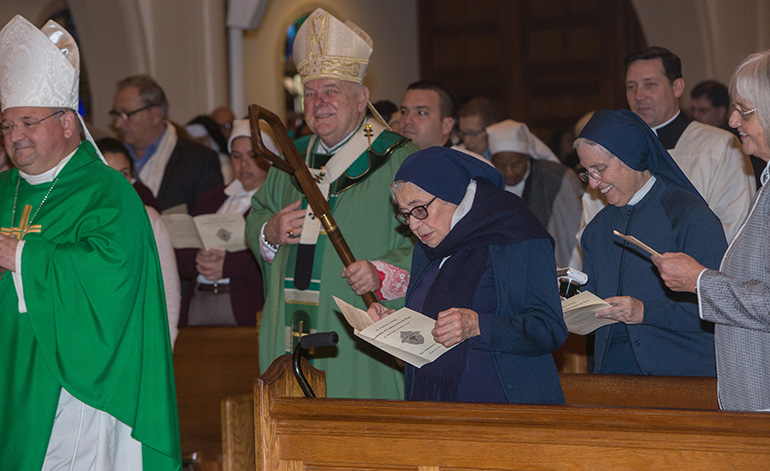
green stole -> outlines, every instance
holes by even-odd
[[[286,353],[291,353],[297,345],[301,336],[315,332],[318,321],[322,263],[328,239],[326,232],[321,228],[315,246],[312,261],[311,280],[307,289],[298,289],[295,283],[295,275],[297,271],[297,257],[299,244],[290,245],[287,270],[284,280],[284,295],[286,305],[284,339]],[[389,144],[381,149],[371,131],[364,120],[357,130],[349,137],[347,142],[340,146],[338,152],[353,141],[357,134],[361,134],[374,142],[360,154],[341,176],[330,185],[328,199],[331,214],[333,214],[338,196],[341,192],[359,183],[386,162],[392,148]],[[323,154],[315,152],[320,144],[320,139],[313,139],[308,146],[306,160],[307,168],[321,171],[335,154]],[[308,200],[303,195],[301,209],[308,209]],[[295,177],[291,177],[293,184],[299,187]]]

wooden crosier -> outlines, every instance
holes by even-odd
[[[277,115],[257,105],[251,104],[249,108],[249,116],[252,140],[256,154],[262,156],[271,162],[276,167],[295,176],[314,214],[321,222],[331,242],[345,267],[356,261],[340,230],[332,216],[328,202],[321,193],[305,162],[294,145],[285,126]],[[286,161],[276,155],[264,146],[259,126],[259,119],[264,121],[270,126],[277,144],[285,156]],[[368,292],[361,296],[367,308],[373,303],[378,301],[374,292]]]

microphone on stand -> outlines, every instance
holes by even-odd
[[[300,360],[303,353],[311,348],[318,347],[333,346],[338,343],[339,337],[335,331],[323,332],[305,335],[301,337],[293,353],[292,362],[294,375],[305,396],[309,398],[316,397],[301,369]]]

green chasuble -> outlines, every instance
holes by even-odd
[[[331,186],[329,198],[333,216],[356,260],[380,260],[407,270],[410,266],[413,243],[408,229],[397,222],[389,188],[396,172],[405,158],[419,149],[404,137],[389,131],[383,131],[372,143],[371,148],[363,152]],[[343,265],[327,236],[322,230],[315,249],[312,283],[310,289],[319,289],[318,306],[309,306],[311,331],[336,331],[340,338],[336,348],[314,349],[311,361],[315,367],[326,371],[327,397],[402,399],[404,394],[403,373],[394,357],[357,338],[337,308],[332,295],[365,310],[363,300],[355,294],[342,276]],[[287,343],[291,344],[291,336],[286,324],[298,324],[298,319],[308,320],[304,312],[297,313],[296,304],[287,303],[284,288],[292,284],[297,245],[280,246],[273,261],[269,264],[260,254],[260,231],[263,225],[281,209],[299,200],[307,203],[292,177],[279,169],[269,171],[266,181],[252,199],[252,208],[247,219],[246,235],[262,269],[266,300],[261,317],[259,336],[260,369],[263,373],[275,359],[286,352]],[[310,168],[319,168],[329,158],[316,154],[316,144],[310,153]],[[302,156],[306,156],[311,137],[304,137],[295,142]],[[394,310],[404,306],[402,298],[382,303]],[[303,332],[310,330],[305,326]]]
[[[0,281],[0,397],[0,438],[0,468],[37,471],[42,467],[62,387],[87,405],[107,413],[132,428],[132,436],[141,443],[144,470],[181,470],[178,422],[168,326],[161,273],[151,227],[143,205],[127,179],[100,161],[90,143],[84,141],[53,182],[30,186],[15,169],[0,174],[0,232],[18,236],[33,217],[25,236],[20,270],[27,312],[20,313],[19,300],[12,272],[6,272]],[[15,200],[17,213],[12,218]]]

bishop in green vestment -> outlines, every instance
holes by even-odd
[[[172,470],[181,468],[178,423],[169,338],[160,268],[149,222],[136,192],[122,176],[99,160],[91,144],[84,141],[50,183],[30,184],[16,169],[0,174],[0,233],[24,240],[20,267],[0,278],[0,394],[4,403],[0,410],[1,462],[15,469],[41,469],[62,388],[87,405],[106,412],[133,429],[132,436],[141,443],[144,470]]]
[[[333,295],[361,308],[365,307],[359,295],[373,290],[393,308],[402,308],[414,242],[396,220],[388,188],[403,160],[418,148],[407,139],[392,132],[374,118],[365,118],[370,92],[362,83],[373,48],[371,38],[352,22],[342,22],[319,7],[311,14],[298,30],[293,47],[293,54],[303,85],[305,120],[314,134],[295,142],[323,195],[327,197],[335,221],[357,261],[345,269],[319,222],[307,208],[307,202],[293,177],[277,169],[270,172],[266,181],[253,198],[246,229],[247,238],[261,265],[266,299],[260,322],[259,339],[261,372],[279,356],[293,350],[298,338],[310,332],[336,331],[340,337],[337,347],[312,349],[310,362],[326,372],[327,396],[332,397],[403,399],[403,377],[401,369],[393,357],[357,338],[334,303]]]
[[[288,245],[279,247],[271,264],[260,252],[260,229],[277,211],[301,199],[305,208],[308,204],[287,173],[275,169],[270,172],[262,188],[255,194],[247,221],[247,237],[260,263],[264,280],[266,299],[261,318],[259,335],[260,357],[260,371],[264,372],[274,359],[293,348],[298,335],[312,331],[336,331],[341,336],[336,349],[327,349],[311,356],[314,366],[326,372],[328,397],[380,398],[393,399],[403,398],[403,378],[401,369],[392,356],[357,338],[337,308],[332,295],[363,309],[364,305],[342,276],[343,266],[329,239],[322,232],[315,247],[312,282],[307,290],[299,290],[293,285],[298,245]],[[329,200],[333,216],[352,252],[358,260],[381,261],[407,271],[411,262],[412,241],[399,227],[390,197],[389,186],[403,159],[418,149],[409,140],[389,131],[383,131],[371,146],[357,157],[346,173],[331,184]],[[320,168],[330,156],[317,152],[318,140],[306,136],[295,143],[301,153],[309,156],[310,168]],[[395,309],[403,307],[403,298],[385,303]],[[314,149],[308,152],[310,142],[314,140]],[[361,126],[356,132],[362,133],[366,130]]]
[[[159,261],[149,220],[140,199],[126,179],[102,161],[78,112],[79,52],[73,37],[62,27],[51,20],[40,30],[18,14],[0,32],[0,102],[3,114],[0,126],[7,153],[17,168],[0,174],[0,419],[0,468],[19,470],[73,469],[90,471],[181,470],[178,423],[167,317]]]

